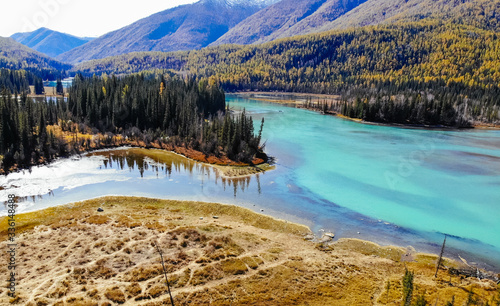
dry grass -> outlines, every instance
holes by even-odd
[[[125,294],[118,288],[114,288],[112,289],[108,289],[105,293],[106,298],[113,302],[120,304],[126,303],[124,302],[126,301]]]
[[[242,260],[238,259],[227,259],[229,260],[222,261],[221,264],[222,271],[227,275],[236,275],[245,274],[248,270],[247,266],[246,265]]]
[[[156,242],[164,252],[165,262],[176,305],[401,305],[402,281],[405,265],[415,272],[415,295],[424,293],[428,302],[444,305],[455,295],[455,305],[463,305],[469,297],[470,289],[474,291],[473,298],[480,304],[493,303],[500,297],[495,283],[451,276],[443,269],[437,279],[433,278],[436,256],[413,253],[411,261],[404,256],[407,250],[395,247],[381,247],[375,244],[358,240],[341,240],[333,245],[320,247],[301,238],[310,232],[306,227],[256,214],[246,209],[233,206],[193,202],[167,201],[139,198],[109,197],[18,216],[19,271],[18,300],[9,300],[5,286],[0,288],[0,305],[3,301],[26,305],[168,305],[169,301],[160,259],[155,247]],[[6,237],[5,221],[0,223],[0,236]],[[0,269],[0,275],[6,275],[7,269],[4,264]],[[97,213],[97,207],[104,207],[104,213]],[[447,260],[447,267],[458,264]],[[217,220],[207,217],[220,216]],[[1,241],[0,248],[7,247]]]

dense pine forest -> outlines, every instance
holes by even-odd
[[[495,31],[476,28],[471,25],[461,25],[434,20],[368,27],[289,38],[261,45],[243,46],[229,45],[187,52],[167,53],[135,53],[81,64],[76,68],[86,74],[101,73],[129,73],[145,69],[169,69],[200,78],[214,76],[226,91],[252,90],[323,93],[330,94],[340,94],[347,104],[345,114],[374,121],[461,126],[483,123],[499,123],[498,111],[500,106],[500,39]],[[363,101],[364,107],[355,106],[356,101]],[[341,113],[342,105],[335,109]]]
[[[202,79],[198,81],[165,75],[143,73],[122,77],[85,77],[77,75],[71,88],[67,100],[61,99],[36,102],[23,91],[19,95],[8,87],[3,88],[0,99],[0,146],[1,168],[7,172],[14,167],[22,168],[86,150],[129,144],[150,147],[174,149],[178,147],[199,152],[207,156],[227,158],[235,162],[252,163],[256,156],[265,157],[260,148],[260,136],[263,125],[258,135],[254,135],[253,120],[244,113],[232,115],[225,109],[225,96],[223,90],[211,79]],[[24,76],[15,81],[15,87],[23,88],[28,81]],[[17,76],[22,76],[25,72],[18,72]]]
[[[22,71],[18,71],[7,69],[0,69],[0,89],[6,89],[13,93],[21,94],[22,93],[30,93],[29,85],[39,81],[39,79],[30,72]]]

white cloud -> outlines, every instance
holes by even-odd
[[[196,2],[198,0],[148,0],[134,1],[126,0],[122,1],[112,0],[105,1],[101,0],[24,0],[20,1],[8,0],[0,0],[0,6],[2,13],[0,20],[0,36],[6,37],[18,32],[33,31],[40,27],[46,27],[58,31],[78,36],[99,36],[132,23],[140,19],[169,8],[184,4]]]

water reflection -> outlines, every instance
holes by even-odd
[[[135,171],[139,172],[141,178],[145,178],[145,173],[153,173],[158,179],[162,174],[169,178],[174,174],[188,173],[192,175],[195,174],[201,177],[201,189],[203,190],[205,180],[209,180],[213,179],[216,184],[222,184],[223,190],[232,188],[234,197],[237,196],[238,191],[243,192],[250,187],[252,176],[248,176],[233,178],[229,178],[224,176],[214,167],[191,160],[173,153],[160,150],[151,150],[136,148],[125,148],[115,150],[95,152],[88,155],[103,157],[103,163],[100,169],[114,169],[127,170],[131,173]],[[257,190],[260,195],[261,191],[259,174],[255,174],[255,178],[257,181]]]
[[[68,101],[68,99],[67,97],[53,96],[38,96],[36,97],[32,97],[33,101],[37,103],[42,103],[46,101],[49,102],[53,102],[57,104],[58,102],[63,100],[64,98],[64,101]]]
[[[150,149],[132,148],[122,148],[93,152],[79,158],[62,159],[50,165],[35,167],[30,171],[9,174],[0,178],[0,201],[7,203],[9,194],[15,194],[18,198],[18,202],[25,212],[29,209],[39,209],[54,205],[53,201],[57,202],[64,201],[69,202],[112,194],[121,195],[139,195],[167,197],[174,195],[201,195],[209,198],[228,193],[234,198],[252,188],[253,193],[262,194],[259,175],[234,178],[224,177],[219,170],[211,166],[197,162],[167,151]],[[73,197],[73,193],[82,193],[82,198]],[[147,188],[152,188],[153,192],[146,193]],[[156,179],[155,183],[149,182]],[[40,208],[40,202],[44,202]]]

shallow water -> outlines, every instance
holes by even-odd
[[[276,159],[276,170],[249,178],[232,181],[221,179],[213,169],[171,154],[154,151],[144,154],[144,150],[116,150],[94,153],[82,158],[58,161],[52,165],[34,168],[32,172],[14,174],[0,178],[0,198],[5,199],[10,192],[20,196],[43,196],[27,199],[19,208],[26,211],[107,195],[127,195],[231,203],[307,225],[320,234],[321,230],[334,231],[337,237],[354,237],[376,241],[385,244],[411,245],[421,251],[438,252],[444,234],[448,234],[446,255],[452,257],[461,256],[484,266],[498,270],[500,261],[500,131],[479,130],[451,131],[408,129],[361,124],[304,110],[228,96],[229,105],[236,110],[246,109],[253,117],[257,126],[263,116],[266,120],[263,137],[267,142],[266,151]]]

